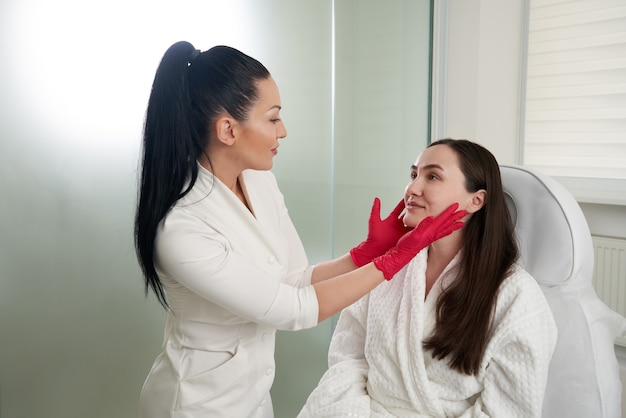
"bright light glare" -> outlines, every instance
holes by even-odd
[[[21,114],[16,117],[35,122],[42,133],[42,140],[56,137],[54,147],[61,141],[72,148],[81,147],[95,148],[100,151],[111,151],[126,147],[136,148],[146,104],[155,70],[165,50],[175,41],[186,40],[203,50],[217,44],[226,44],[244,49],[251,41],[245,30],[251,26],[244,20],[255,6],[254,0],[242,1],[142,1],[112,0],[105,2],[88,2],[76,0],[20,0],[5,8],[10,15],[4,20],[11,26],[3,28],[11,41],[7,46],[7,60],[12,94]]]

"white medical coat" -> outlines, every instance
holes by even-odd
[[[494,318],[493,328],[476,377],[460,373],[448,367],[447,360],[436,360],[422,346],[422,341],[434,331],[436,301],[451,274],[446,275],[458,261],[458,256],[450,264],[425,298],[425,278],[427,253],[424,249],[390,281],[383,284],[342,312],[332,339],[329,351],[329,368],[299,414],[300,418],[348,417],[540,417],[549,364],[556,342],[557,331],[551,311],[537,282],[520,267],[500,286]]]
[[[240,180],[253,213],[222,183],[200,165],[198,178],[192,190],[172,208],[160,225],[155,242],[155,256],[157,271],[165,289],[171,310],[166,325],[162,352],[155,361],[142,389],[141,400],[141,416],[146,418],[251,417],[273,417],[273,411],[269,392],[274,378],[274,356],[275,330],[295,330],[316,326],[318,316],[318,302],[313,288],[310,284],[311,272],[304,249],[285,207],[283,197],[271,172],[247,170],[242,173]]]

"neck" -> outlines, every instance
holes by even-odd
[[[461,230],[458,230],[449,235],[438,240],[432,243],[429,248],[428,257],[429,263],[433,262],[440,265],[447,265],[453,259],[463,246],[462,239],[462,234]]]
[[[440,239],[431,244],[428,250],[428,254],[426,274],[425,285],[425,298],[429,293],[434,284],[461,248],[462,246],[461,231],[455,231],[450,235]]]
[[[238,185],[238,178],[241,174],[243,170],[237,168],[236,164],[218,155],[214,155],[210,162],[205,153],[198,158],[200,165],[213,174],[217,178],[227,187],[236,194],[240,189]]]

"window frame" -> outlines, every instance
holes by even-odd
[[[550,175],[566,187],[578,202],[585,203],[619,205],[626,205],[626,179],[608,178],[598,178]],[[526,135],[525,134],[527,93],[528,60],[530,21],[530,4],[531,0],[524,0],[523,32],[522,37],[522,62],[520,104],[519,143],[519,154],[520,164],[524,165]]]

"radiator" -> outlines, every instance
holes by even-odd
[[[593,285],[599,298],[612,309],[626,317],[626,239],[620,239],[597,236],[593,236],[593,242],[595,255],[595,259],[593,281]]]

